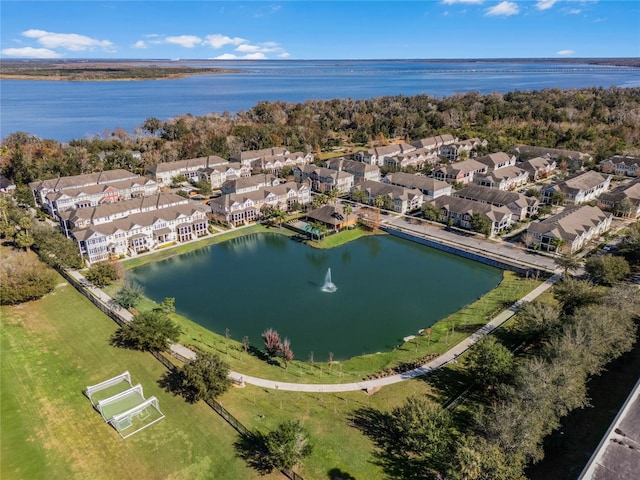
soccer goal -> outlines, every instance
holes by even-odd
[[[121,413],[115,415],[108,421],[124,439],[155,423],[164,418],[164,414],[160,411],[158,401],[156,397],[152,396],[141,403],[130,409]]]
[[[145,401],[142,385],[138,384],[128,389],[98,402],[95,407],[101,414],[104,420],[108,422],[115,416],[128,411],[137,406]]]
[[[92,403],[94,407],[101,401],[108,398],[123,392],[129,389],[133,386],[131,380],[130,373],[126,371],[121,374],[95,385],[86,387],[85,393]]]

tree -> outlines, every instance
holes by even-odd
[[[427,201],[422,208],[423,216],[429,220],[438,222],[442,221],[444,215],[441,209],[434,204]]]
[[[118,304],[124,308],[131,308],[135,306],[141,299],[143,294],[142,287],[138,283],[132,282],[127,281],[118,291],[115,296],[114,299]]]
[[[350,194],[351,198],[354,202],[361,203],[365,203],[367,197],[367,193],[363,190],[357,189],[353,189]]]
[[[538,189],[534,188],[530,188],[526,190],[525,195],[525,196],[530,197],[534,197],[540,200],[542,196],[541,197],[541,193]]]
[[[119,328],[112,337],[111,344],[121,347],[144,351],[155,350],[163,351],[172,343],[177,342],[180,336],[180,329],[167,315],[162,312],[154,309],[153,311],[141,313],[135,316],[131,322]]]
[[[265,456],[265,460],[272,469],[282,469],[289,470],[301,463],[303,459],[309,456],[313,450],[313,446],[310,440],[310,435],[300,422],[296,420],[291,420],[281,423],[264,437]]]
[[[572,314],[577,308],[593,304],[599,302],[603,295],[589,282],[580,280],[576,280],[570,277],[565,277],[554,286],[554,296],[560,303],[562,307],[562,312],[566,315]]]
[[[407,463],[403,478],[410,478],[433,479],[438,478],[439,472],[445,472],[454,452],[458,435],[455,429],[453,419],[450,413],[434,402],[418,397],[410,397],[403,405],[394,409],[391,413],[388,437],[383,447],[387,454],[395,458],[404,457]]]
[[[55,272],[37,260],[33,253],[15,250],[3,254],[0,266],[0,305],[12,305],[40,298],[54,289],[59,278]]]
[[[561,192],[557,190],[554,190],[549,197],[549,203],[552,205],[560,205],[564,204],[565,200],[565,195]]]
[[[479,341],[471,348],[466,361],[469,374],[473,377],[476,382],[485,388],[490,388],[494,387],[510,378],[513,370],[513,355],[508,349],[498,342],[494,336],[487,335]]]
[[[228,376],[229,374],[229,367],[217,354],[206,352],[199,352],[194,360],[188,361],[180,370],[182,380],[183,394],[189,401],[194,402],[201,400],[208,401],[214,400],[228,390],[231,385],[231,381]]]
[[[559,255],[554,258],[554,261],[557,266],[563,269],[564,273],[563,274],[565,278],[570,271],[575,271],[579,269],[581,265],[581,260],[573,253],[568,252]]]
[[[175,298],[171,297],[165,297],[156,310],[158,310],[165,314],[165,315],[169,315],[175,313]]]
[[[34,243],[34,240],[31,234],[26,230],[18,230],[14,237],[14,241],[16,246],[25,250],[29,249]]]
[[[326,195],[327,195],[328,201],[334,204],[339,195],[339,193],[338,189],[334,188],[332,188],[332,189],[328,191]]]
[[[34,240],[33,248],[43,262],[52,267],[77,269],[84,267],[84,262],[78,250],[77,244],[72,240],[64,236],[57,230],[42,223],[38,223],[33,226],[32,233]]]
[[[631,274],[631,270],[628,262],[622,256],[604,255],[593,256],[587,259],[585,263],[585,269],[590,276],[594,283],[609,286],[616,284]]]
[[[472,214],[470,222],[471,229],[476,232],[483,234],[488,238],[492,233],[492,223],[490,219],[485,215],[477,212]]]
[[[92,264],[84,274],[85,278],[99,288],[109,285],[120,278],[120,273],[113,262],[103,262]]]
[[[349,217],[353,210],[352,206],[348,203],[344,203],[342,209],[345,216],[347,222],[349,221]]]
[[[280,350],[285,364],[285,369],[288,369],[288,364],[293,360],[294,356],[294,354],[291,348],[290,342],[288,338],[285,338],[280,346]]]
[[[270,328],[261,334],[265,344],[265,348],[269,357],[272,358],[276,357],[280,351],[281,341],[278,332]]]
[[[212,187],[210,182],[205,179],[203,179],[198,181],[194,184],[197,189],[198,189],[200,194],[205,195],[207,196],[212,194],[213,192]]]

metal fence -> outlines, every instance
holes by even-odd
[[[120,307],[105,302],[96,296],[84,285],[66,271],[60,268],[59,271],[64,278],[103,312],[116,322],[119,326],[123,326],[129,323],[128,319],[118,313]],[[229,412],[223,407],[221,403],[215,400],[205,402],[241,435],[252,437],[253,433]],[[178,368],[159,351],[153,350],[150,353],[170,371],[174,371]],[[292,471],[285,470],[281,470],[282,474],[291,480],[304,480],[301,476]],[[181,358],[177,359],[183,362],[187,359]],[[172,352],[171,352],[172,356],[178,356]]]

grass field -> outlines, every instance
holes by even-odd
[[[2,307],[1,332],[1,478],[14,480],[59,479],[227,479],[262,478],[237,457],[233,446],[237,433],[207,406],[202,403],[191,405],[161,389],[156,383],[166,370],[150,354],[113,348],[107,342],[117,326],[60,277],[60,284],[53,293],[40,300],[13,307]],[[104,421],[82,392],[87,387],[126,371],[130,370],[133,383],[142,383],[146,396],[156,395],[166,418],[126,440],[122,440],[116,431]],[[282,478],[275,474],[266,478]]]

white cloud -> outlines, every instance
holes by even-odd
[[[570,49],[564,49],[566,50],[561,50],[557,52],[556,51],[556,55],[566,56],[567,55],[571,55],[575,53],[575,51]]]
[[[107,51],[113,51],[113,43],[107,40],[100,40],[77,34],[71,34],[48,32],[43,30],[33,29],[22,32],[23,36],[36,39],[39,44],[49,49],[62,48],[72,51],[81,51],[92,50],[97,47],[101,48]]]
[[[187,48],[192,48],[202,43],[202,38],[192,35],[182,35],[180,36],[174,36],[166,37],[165,41],[168,43],[175,44]]]
[[[226,53],[215,57],[212,59],[219,60],[234,60],[238,59],[243,60],[241,59],[252,60],[264,60],[268,58],[262,53],[258,52],[259,53],[253,53],[242,56],[239,56],[234,54]]]
[[[461,4],[482,4],[484,0],[443,0],[442,3],[446,5]]]
[[[137,41],[133,46],[133,48],[144,49],[148,48],[147,47],[147,45],[144,41],[140,40],[141,41]]]
[[[205,44],[217,49],[222,47],[226,45],[240,45],[248,42],[247,40],[242,38],[236,37],[233,38],[219,34],[212,35],[206,35],[204,43]]]
[[[239,57],[233,54],[226,53],[215,57],[213,57],[213,59],[218,60],[231,60],[238,59]]]
[[[284,52],[277,55],[280,58],[288,58],[290,57],[290,53],[286,52]]]
[[[536,8],[539,10],[546,10],[551,8],[556,4],[558,0],[538,0],[536,4]]]
[[[268,59],[267,58],[264,54],[265,53],[258,52],[257,53],[253,53],[249,54],[239,58],[245,59],[258,60]]]
[[[504,1],[499,4],[493,7],[487,9],[485,15],[488,16],[509,16],[514,15],[519,13],[519,9],[516,3],[507,1]]]
[[[579,9],[572,9],[567,11],[568,14],[580,14],[581,12],[581,10]]]
[[[9,48],[0,50],[0,53],[4,55],[16,57],[31,58],[38,58],[42,59],[53,58],[59,58],[62,56],[60,54],[52,50],[44,48],[23,47],[21,48]]]

